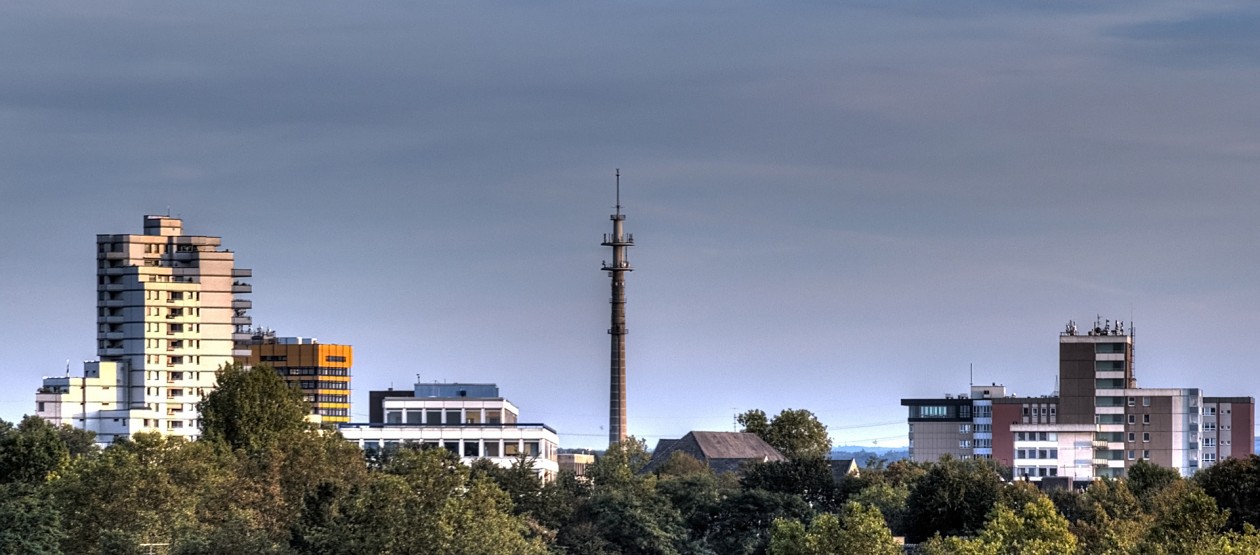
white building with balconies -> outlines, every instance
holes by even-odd
[[[234,361],[234,356],[247,354],[250,302],[238,296],[251,292],[249,284],[240,280],[252,276],[249,270],[235,268],[234,253],[220,248],[220,237],[184,235],[180,218],[145,215],[142,235],[97,235],[97,361],[85,362],[83,377],[46,377],[36,396],[36,413],[47,420],[96,432],[98,442],[107,444],[140,431],[154,431],[194,439],[200,432],[196,405],[215,385],[219,368]]]

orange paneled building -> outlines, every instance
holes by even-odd
[[[321,422],[334,424],[350,422],[351,371],[353,360],[352,347],[348,345],[324,344],[311,338],[289,337],[275,337],[274,332],[266,332],[255,335],[249,345],[249,355],[241,361],[252,366],[267,365],[275,369],[283,379],[301,389],[307,401],[311,403],[313,415],[318,415]]]

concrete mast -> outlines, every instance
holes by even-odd
[[[625,337],[627,333],[625,309],[626,300],[625,291],[625,272],[633,271],[627,257],[627,248],[633,245],[633,235],[623,233],[624,215],[620,213],[619,168],[616,172],[616,211],[610,218],[613,223],[613,234],[605,234],[602,245],[612,247],[613,257],[611,263],[605,261],[602,266],[602,271],[607,271],[611,281],[611,326],[608,331],[611,338],[610,389],[610,414],[609,437],[610,445],[624,441],[627,435],[626,426],[626,360]]]

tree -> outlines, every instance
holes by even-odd
[[[829,513],[819,515],[806,527],[798,521],[781,519],[775,521],[771,536],[768,554],[773,555],[823,555],[857,553],[873,555],[898,555],[902,552],[877,509],[856,503],[848,503],[839,516]]]
[[[987,515],[998,499],[998,493],[1002,485],[997,468],[990,462],[977,459],[959,460],[946,456],[933,465],[914,485],[907,500],[906,525],[907,540],[915,542],[922,541],[938,533],[945,535],[973,535],[983,527]]]
[[[309,429],[304,419],[310,412],[310,405],[304,399],[300,391],[286,383],[270,366],[262,365],[246,368],[239,364],[228,364],[219,370],[216,389],[207,395],[198,405],[203,438],[210,441],[222,441],[234,449],[257,450],[274,445],[294,434]]]
[[[1189,555],[1209,552],[1228,516],[1216,506],[1215,501],[1196,484],[1185,480],[1178,480],[1160,490],[1151,500],[1153,521],[1140,549],[1142,553],[1176,555]]]
[[[48,497],[43,488],[25,484],[10,484],[0,488],[0,553],[9,554],[50,555],[61,553],[59,545],[65,534],[61,524],[60,513]]]
[[[1056,494],[1060,501],[1057,505],[1062,513],[1072,522],[1071,528],[1081,542],[1083,552],[1093,554],[1124,554],[1136,552],[1149,527],[1151,518],[1145,512],[1139,499],[1129,490],[1127,482],[1123,480],[1104,479],[1093,482],[1085,492],[1071,499],[1076,502],[1069,504],[1067,494]]]
[[[771,528],[776,519],[799,521],[807,520],[815,513],[799,496],[756,489],[748,489],[723,498],[715,507],[704,542],[717,553],[735,555],[749,555],[765,553],[770,539]]]
[[[756,434],[789,459],[807,458],[826,459],[830,452],[831,441],[826,428],[809,410],[786,409],[767,423],[765,412],[755,409],[738,416],[737,420],[743,427],[743,432]]]
[[[587,467],[586,476],[592,480],[596,487],[621,487],[640,480],[638,473],[650,461],[650,455],[647,450],[646,443],[631,436],[625,440],[609,446],[603,455],[598,457],[596,461]]]
[[[1235,531],[1242,531],[1245,525],[1260,526],[1260,457],[1254,454],[1244,458],[1228,458],[1198,472],[1194,477],[1194,481],[1200,485],[1207,494],[1216,500],[1218,506],[1229,511],[1228,527]]]
[[[848,498],[848,501],[874,507],[882,514],[888,527],[895,533],[904,533],[905,512],[910,491],[906,485],[895,485],[882,480],[861,490]]]
[[[326,528],[311,531],[310,542],[312,553],[356,555],[367,553],[383,553],[475,555],[543,554],[547,551],[540,540],[526,538],[526,522],[511,513],[511,502],[507,495],[485,476],[472,477],[469,469],[461,464],[456,456],[444,450],[403,450],[389,460],[381,471],[373,472],[368,480],[341,503],[336,516]]]
[[[1138,461],[1126,471],[1128,488],[1140,500],[1149,511],[1153,508],[1151,504],[1157,495],[1172,484],[1181,480],[1179,473],[1173,469],[1160,466],[1143,459]]]
[[[1068,530],[1068,523],[1056,510],[1052,502],[1043,495],[1016,511],[1004,504],[996,505],[992,516],[978,535],[973,538],[952,537],[948,538],[937,536],[928,541],[921,552],[927,555],[949,554],[972,555],[1065,555],[1076,553],[1078,549],[1077,538]]]
[[[815,509],[821,511],[832,511],[839,507],[840,489],[833,476],[828,461],[815,458],[804,458],[760,463],[749,466],[741,480],[741,485],[748,489],[762,489],[768,491],[798,495]]]
[[[72,457],[94,453],[96,449],[93,443],[94,434],[74,429],[64,425],[56,426],[37,416],[28,415],[15,427],[0,419],[0,484],[12,483],[39,484],[44,482],[54,473],[65,468],[71,461]]]

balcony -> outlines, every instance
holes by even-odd
[[[124,335],[120,330],[115,332],[102,332],[98,333],[97,338],[99,340],[120,340],[124,339]]]
[[[252,288],[251,284],[242,282],[234,282],[231,289],[232,293],[244,294],[252,292]]]
[[[125,301],[122,299],[108,299],[100,302],[100,306],[112,308],[116,308],[125,306]]]
[[[108,357],[113,356],[124,356],[124,349],[120,347],[116,348],[104,348],[99,350],[99,356],[104,356]]]
[[[125,260],[129,254],[125,252],[120,252],[110,251],[112,252],[98,253],[100,254],[99,258],[109,260]]]
[[[115,315],[113,316],[108,316],[98,317],[98,323],[111,324],[122,324],[124,321],[124,316],[120,315]]]
[[[253,337],[253,333],[238,333],[232,333],[232,338],[234,342],[246,342],[250,341]]]
[[[252,270],[243,268],[233,268],[231,277],[236,278],[252,278]]]
[[[231,323],[235,325],[243,325],[248,326],[252,324],[252,318],[248,316],[239,316],[231,318]]]
[[[232,308],[239,310],[247,310],[252,308],[252,301],[245,299],[234,299],[232,302]]]

